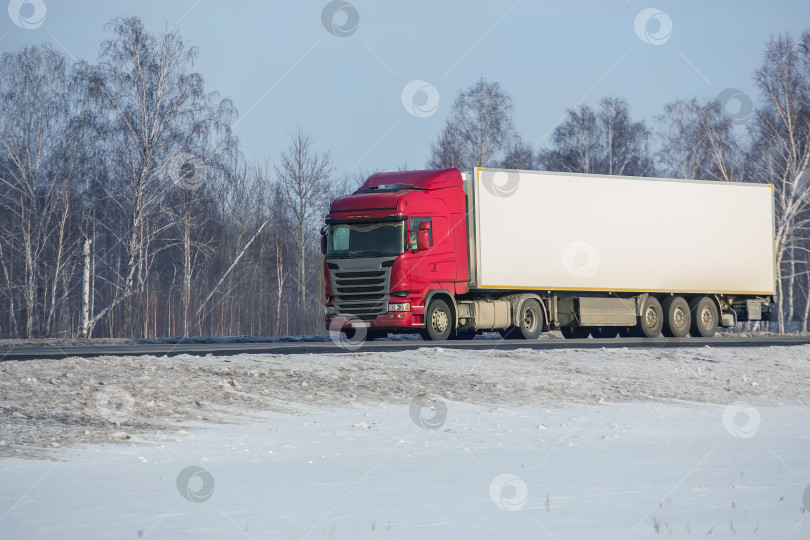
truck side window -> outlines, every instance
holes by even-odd
[[[410,220],[409,231],[416,231],[421,223],[426,222],[431,224],[431,228],[428,232],[429,238],[429,245],[432,246],[433,244],[433,229],[432,218],[428,217],[411,217]],[[416,233],[414,232],[409,232],[409,249],[416,249],[417,244]]]
[[[350,232],[349,227],[345,226],[335,226],[332,231],[332,235],[333,249],[337,251],[344,251],[349,249],[349,238]]]

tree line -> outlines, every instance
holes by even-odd
[[[231,101],[206,88],[204,78],[192,69],[198,53],[175,29],[152,36],[137,17],[115,19],[108,25],[112,37],[101,44],[97,63],[69,60],[45,43],[4,54],[0,60],[0,321],[0,337],[142,337],[208,335],[286,335],[323,333],[323,278],[318,232],[331,199],[352,191],[366,175],[338,176],[329,152],[319,148],[311,134],[296,129],[276,162],[247,163],[232,132],[237,112]],[[796,44],[788,35],[770,40],[755,78],[762,96],[744,127],[716,100],[687,99],[668,104],[652,124],[631,118],[629,104],[621,98],[605,97],[596,108],[582,105],[568,111],[545,145],[529,146],[516,131],[511,98],[499,84],[482,79],[460,92],[442,129],[430,146],[429,168],[486,166],[595,173],[763,182],[774,186],[777,213],[776,236],[778,258],[779,330],[786,331],[793,320],[805,331],[810,317],[808,250],[807,168],[810,157],[810,32]],[[725,231],[714,231],[719,243]]]
[[[316,236],[327,202],[344,191],[346,182],[335,181],[330,153],[318,151],[311,135],[298,131],[290,134],[290,144],[276,163],[249,164],[241,155],[231,128],[237,112],[231,102],[208,90],[201,75],[192,70],[198,52],[173,29],[155,37],[147,32],[139,18],[117,18],[108,25],[113,37],[102,43],[97,63],[70,62],[46,44],[23,48],[0,58],[0,273],[0,337],[76,336],[80,337],[194,335],[276,335],[322,333],[323,285]]]

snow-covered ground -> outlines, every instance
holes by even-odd
[[[393,353],[360,352],[341,355],[244,355],[233,357],[136,357],[0,363],[0,538],[25,538],[627,538],[686,537],[796,539],[810,536],[810,347],[658,349],[458,351],[432,347]]]

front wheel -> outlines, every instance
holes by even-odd
[[[425,314],[425,328],[420,332],[424,340],[430,340],[439,341],[446,340],[450,337],[453,327],[453,322],[452,313],[448,305],[444,300],[436,299],[431,302]]]

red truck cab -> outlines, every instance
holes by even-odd
[[[462,184],[462,175],[458,169],[379,173],[369,177],[357,191],[332,202],[322,233],[326,290],[326,325],[329,329],[367,326],[370,338],[390,332],[425,332],[425,307],[434,295],[441,293],[451,297],[466,293],[469,280],[465,195]]]

